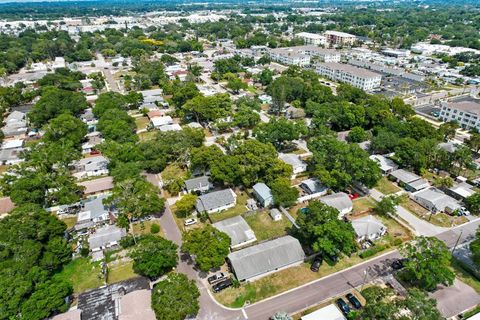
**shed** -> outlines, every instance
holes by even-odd
[[[282,220],[282,215],[280,211],[278,209],[274,208],[270,210],[269,214],[270,216],[273,220],[274,221],[278,221]]]
[[[212,224],[217,229],[225,233],[230,237],[231,241],[231,248],[234,249],[251,243],[257,240],[253,231],[247,223],[242,216],[236,216],[231,218],[229,218]]]

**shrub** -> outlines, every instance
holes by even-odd
[[[160,231],[160,226],[157,224],[155,223],[151,225],[150,228],[150,233],[155,234],[159,233]]]
[[[375,245],[375,246],[368,249],[360,253],[359,256],[363,259],[370,257],[374,255],[379,252],[380,252],[387,248],[383,245]]]

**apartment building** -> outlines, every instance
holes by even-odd
[[[319,60],[323,62],[340,62],[341,58],[341,54],[339,51],[332,49],[326,49],[319,47],[311,45],[309,46],[302,46],[292,47],[292,49],[296,49],[299,53],[309,56],[312,58],[315,57]]]
[[[288,65],[307,66],[310,64],[310,56],[300,53],[297,49],[288,47],[286,48],[278,48],[269,50],[269,55],[272,60]]]
[[[379,87],[381,83],[382,76],[379,74],[362,68],[358,68],[350,65],[338,63],[318,63],[316,66],[316,71],[319,75],[324,76],[333,80],[347,83],[355,87],[368,91],[372,90]]]
[[[326,40],[329,45],[338,46],[349,46],[353,44],[357,39],[358,38],[354,35],[342,32],[336,31],[334,31],[330,30],[332,31],[327,31],[323,34],[326,38]]]
[[[480,100],[469,97],[463,97],[454,100],[448,101],[442,101],[441,106],[440,119],[446,122],[457,121],[462,128],[469,129],[475,128],[480,129]]]
[[[294,35],[297,37],[303,40],[306,45],[322,46],[326,45],[326,37],[322,35],[313,33],[305,32],[301,32]]]

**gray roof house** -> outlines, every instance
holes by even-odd
[[[456,184],[450,188],[447,189],[446,192],[449,195],[458,200],[463,200],[469,197],[475,193],[474,186],[473,186],[466,182],[461,182]]]
[[[76,164],[76,170],[79,176],[87,176],[89,177],[94,176],[98,176],[108,174],[108,168],[107,168],[109,161],[108,159],[101,155],[96,156],[84,158],[79,160]]]
[[[278,156],[278,158],[287,164],[291,165],[293,170],[293,172],[292,179],[293,177],[294,179],[297,174],[305,172],[307,169],[307,164],[303,161],[302,161],[298,155],[290,153],[287,154],[281,153]]]
[[[215,213],[234,207],[236,203],[236,195],[232,189],[226,189],[224,190],[216,191],[202,195],[197,198],[196,205],[196,210],[199,212]]]
[[[202,192],[207,192],[211,187],[211,185],[207,176],[201,176],[199,177],[194,178],[186,180],[185,179],[184,185],[185,183],[185,189],[188,193],[198,191],[204,193]]]
[[[329,195],[325,196],[319,199],[321,202],[338,210],[341,216],[345,215],[353,210],[353,204],[350,198],[347,193],[342,192],[338,192],[340,193],[336,193]]]
[[[5,136],[9,137],[10,136],[16,136],[24,134],[28,131],[27,126],[25,118],[26,114],[22,112],[18,111],[13,111],[7,117],[4,121],[5,125],[2,129],[3,132]]]
[[[451,213],[461,207],[459,202],[453,198],[447,195],[438,189],[433,187],[431,187],[411,194],[411,198],[420,205],[434,213],[439,212],[446,212]]]
[[[247,223],[242,216],[236,216],[231,218],[229,218],[212,224],[217,229],[225,233],[230,237],[231,241],[231,248],[233,249],[244,246],[253,242],[257,240],[253,231]]]
[[[84,203],[83,208],[78,214],[77,219],[77,224],[75,225],[75,229],[78,230],[84,229],[93,226],[98,223],[102,223],[109,220],[110,217],[109,212],[113,209],[103,204],[103,200],[110,196],[108,195],[101,195]]]
[[[299,241],[291,236],[286,236],[249,247],[229,254],[228,262],[238,281],[251,281],[257,279],[270,273],[275,272],[288,267],[299,264],[304,261],[305,255]]]
[[[114,225],[108,225],[97,229],[88,239],[89,245],[91,251],[96,251],[116,246],[121,239],[126,236],[126,232],[124,228],[120,228]]]
[[[253,186],[253,193],[254,195],[262,206],[266,208],[267,207],[271,206],[273,203],[273,196],[271,192],[271,190],[266,184],[262,183],[258,183]]]
[[[377,163],[381,170],[383,174],[388,174],[397,169],[399,167],[393,161],[385,156],[381,155],[371,155],[369,158]]]
[[[403,169],[399,169],[394,171],[390,172],[390,176],[394,178],[397,182],[403,184],[407,190],[412,192],[421,190],[429,187],[428,181],[413,173]]]
[[[357,236],[357,241],[360,242],[365,240],[369,240],[374,241],[378,239],[386,233],[387,229],[385,225],[372,215],[367,215],[367,216],[356,219],[351,222]]]
[[[300,186],[304,191],[310,195],[315,194],[320,194],[322,195],[327,193],[328,188],[321,184],[319,180],[314,178],[310,178],[301,182]]]

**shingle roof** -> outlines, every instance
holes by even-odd
[[[226,189],[224,190],[216,191],[202,195],[198,197],[196,203],[196,207],[197,211],[201,212],[213,210],[233,203],[236,201],[236,197],[234,196],[234,192],[230,189]]]
[[[188,192],[189,191],[198,189],[203,188],[209,185],[209,178],[206,176],[201,176],[199,177],[194,178],[186,180],[185,181],[185,186]]]
[[[391,175],[402,182],[407,183],[420,179],[421,177],[411,172],[407,171],[403,169],[399,169],[390,173],[390,175]]]
[[[329,195],[320,198],[320,201],[327,205],[337,209],[340,213],[344,210],[352,208],[353,204],[351,200],[347,194],[343,192],[338,192],[340,193],[336,193]]]
[[[298,240],[290,236],[287,236],[266,242],[234,252],[229,254],[228,257],[238,279],[243,280],[262,275],[263,274],[301,261],[305,258],[305,254]]]
[[[433,187],[414,193],[414,197],[424,199],[434,205],[438,211],[444,211],[448,207],[452,209],[456,209],[460,207],[460,205],[457,200],[447,195],[441,191]]]
[[[312,194],[326,191],[327,189],[328,188],[323,185],[322,185],[320,181],[317,179],[311,178],[313,179],[309,179],[302,181],[301,186],[306,187]]]
[[[305,162],[302,161],[298,155],[294,154],[288,154],[280,153],[278,157],[284,162],[291,165],[294,168],[305,166]]]
[[[241,244],[257,240],[253,231],[244,219],[240,216],[236,216],[231,218],[220,221],[213,224],[214,227],[221,231],[226,233],[230,237],[231,241],[231,246],[234,247]]]
[[[84,194],[92,194],[103,191],[110,190],[113,188],[113,177],[108,176],[102,178],[91,180],[86,181],[77,183],[77,185],[85,187]]]
[[[104,227],[97,229],[95,233],[90,236],[88,240],[90,248],[93,249],[102,247],[107,245],[113,242],[118,241],[123,238],[126,234],[125,228],[120,228],[114,225],[109,225]]]
[[[379,234],[383,232],[386,228],[384,224],[382,223],[377,219],[371,215],[366,216],[352,221],[352,226],[354,229],[358,237],[368,236],[372,234]]]

